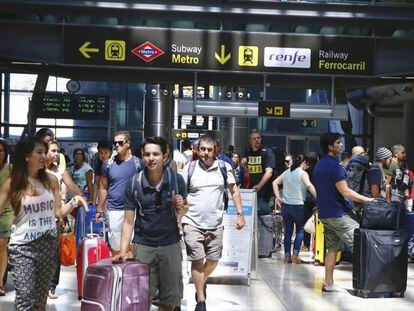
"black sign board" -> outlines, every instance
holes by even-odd
[[[35,117],[47,118],[74,119],[82,119],[86,120],[91,119],[97,119],[104,120],[109,118],[109,96],[89,95],[78,95],[54,93],[46,93],[39,96],[37,101],[32,103]]]
[[[371,75],[373,71],[374,48],[374,39],[365,38],[269,33],[258,33],[205,30],[190,30],[135,27],[88,27],[72,25],[65,25],[63,43],[63,63],[68,64],[132,67],[141,68],[156,68],[180,70],[208,70],[250,72],[276,72],[320,74],[363,75]]]
[[[266,101],[259,101],[258,110],[258,116],[263,117],[284,118],[289,118],[290,116],[290,102],[284,101],[280,101],[268,100]]]

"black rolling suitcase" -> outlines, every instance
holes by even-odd
[[[407,233],[403,230],[382,230],[356,229],[354,233],[354,250],[353,273],[353,287],[357,295],[365,298],[382,296],[384,297],[398,295],[403,297],[407,284]]]

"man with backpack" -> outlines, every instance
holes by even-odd
[[[393,157],[391,162],[390,169],[385,171],[391,188],[391,202],[399,202],[404,204],[409,195],[409,190],[412,185],[409,174],[409,171],[406,166],[406,150],[404,146],[400,144],[396,144],[392,146]]]
[[[384,169],[389,169],[391,162],[392,154],[390,150],[384,147],[381,147],[377,150],[375,158],[376,160],[371,166],[367,173],[368,184],[370,185],[370,196],[373,198],[381,198],[385,199],[389,202],[389,198],[388,189],[386,183],[386,177],[385,179]]]
[[[113,144],[116,154],[103,163],[98,195],[98,202],[96,219],[102,220],[103,214],[108,209],[109,231],[108,237],[111,250],[113,255],[118,254],[120,249],[122,223],[124,218],[124,194],[126,185],[129,179],[144,168],[142,160],[132,155],[130,148],[131,141],[129,132],[125,131],[115,132]]]
[[[186,198],[187,194],[183,177],[164,165],[167,153],[167,142],[161,137],[147,137],[143,144],[143,158],[146,168],[129,179],[125,191],[125,216],[122,229],[121,249],[118,255],[114,257],[114,261],[125,261],[130,241],[134,231],[135,258],[142,263],[150,264],[150,299],[154,298],[158,289],[159,295],[158,302],[159,310],[172,311],[175,306],[180,306],[183,295],[182,270],[182,256],[180,242],[180,235],[176,216],[182,216],[188,209]]]
[[[189,210],[182,219],[184,238],[187,254],[187,258],[191,263],[191,271],[196,290],[195,298],[197,303],[195,311],[206,311],[206,288],[205,284],[208,277],[215,269],[222,254],[223,242],[223,215],[228,203],[227,188],[231,192],[233,200],[237,210],[236,228],[240,230],[244,227],[245,223],[240,194],[236,184],[234,174],[230,165],[216,158],[217,150],[217,143],[211,136],[205,135],[200,138],[198,149],[198,160],[187,163],[183,175],[187,185]]]
[[[361,146],[356,146],[352,148],[352,156],[348,162],[345,166],[346,176],[346,180],[349,188],[357,192],[358,193],[366,196],[370,194],[370,188],[367,177],[368,171],[371,166],[368,157],[366,156],[364,148]]]

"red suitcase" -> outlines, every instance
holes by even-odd
[[[81,304],[81,311],[148,311],[150,308],[149,285],[149,266],[135,261],[127,261],[123,263],[113,263],[111,258],[100,260],[97,264],[89,266],[86,273],[85,280],[84,294]]]
[[[110,250],[108,246],[105,241],[99,236],[93,234],[92,229],[93,227],[91,223],[91,234],[87,236],[82,240],[77,253],[76,266],[77,271],[78,291],[78,298],[81,299],[83,295],[83,289],[84,279],[88,266],[95,264],[99,260],[103,258],[107,258],[111,256]],[[104,233],[104,238],[105,240],[105,225],[103,229]]]

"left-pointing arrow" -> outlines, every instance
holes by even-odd
[[[79,49],[79,50],[85,58],[91,58],[91,56],[87,53],[97,53],[99,52],[99,48],[94,48],[90,47],[89,49],[89,45],[92,43],[90,41],[86,41]]]

